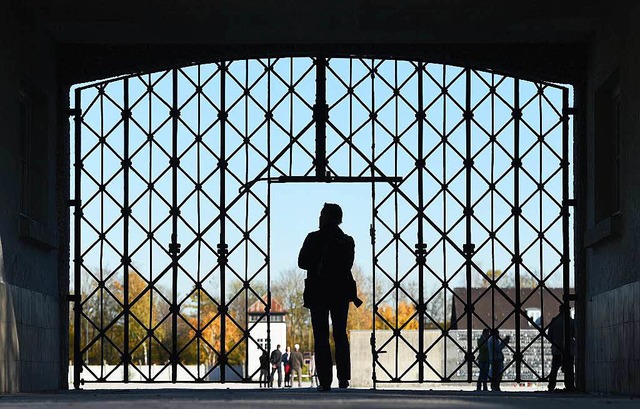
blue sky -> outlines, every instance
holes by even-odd
[[[327,101],[331,108],[327,142],[330,169],[339,176],[371,175],[357,152],[343,144],[339,134],[352,135],[352,143],[366,155],[372,154],[371,142],[375,139],[376,164],[386,176],[408,177],[402,190],[412,202],[417,200],[417,175],[411,175],[417,150],[415,112],[418,101],[416,67],[408,62],[332,59],[327,74]],[[240,178],[226,177],[227,204],[237,196],[243,182],[265,176],[267,148],[273,159],[295,134],[300,141],[278,159],[269,175],[306,175],[312,170],[315,130],[309,127],[315,91],[315,79],[309,58],[279,59],[270,75],[265,69],[269,61],[234,62],[227,75],[225,101],[229,116],[224,132],[230,172]],[[178,78],[178,102],[181,108],[177,150],[181,158],[177,194],[182,216],[177,228],[183,249],[178,292],[187,292],[194,283],[187,276],[208,278],[211,293],[216,293],[215,247],[219,240],[218,224],[213,223],[220,198],[219,175],[216,169],[221,133],[216,110],[222,105],[219,74],[214,64],[184,68]],[[169,257],[160,249],[171,241],[171,223],[167,219],[169,207],[160,196],[145,191],[152,180],[156,189],[168,197],[172,182],[167,155],[171,153],[171,74],[158,73],[129,79],[129,102],[136,123],[130,122],[130,155],[137,173],[129,172],[129,195],[138,224],[129,223],[129,243],[134,265],[144,277],[157,277],[169,264]],[[118,203],[123,201],[124,176],[120,164],[124,150],[121,111],[124,106],[123,82],[119,79],[105,88],[110,99],[98,97],[95,87],[83,91],[82,107],[87,125],[82,129],[84,164],[82,195],[86,215],[117,249],[94,244],[99,237],[86,222],[82,227],[82,247],[88,250],[84,261],[87,268],[108,271],[117,267],[124,233]],[[520,81],[520,104],[531,101],[523,111],[523,119],[532,127],[520,126],[520,153],[534,147],[522,161],[533,180],[520,171],[520,202],[533,195],[523,208],[523,217],[532,220],[533,228],[521,223],[521,250],[538,238],[533,227],[542,227],[549,242],[539,242],[524,254],[524,264],[533,272],[552,273],[560,257],[551,248],[561,242],[561,223],[556,220],[561,191],[560,173],[553,176],[559,162],[552,152],[561,148],[561,130],[553,105],[560,106],[561,92],[548,86],[540,97],[534,84]],[[464,154],[466,134],[460,105],[465,102],[465,78],[461,68],[430,64],[423,78],[423,100],[428,120],[424,128],[424,144],[428,173],[423,184],[428,218],[440,227],[450,229],[448,236],[460,246],[465,242],[464,223],[455,224],[463,212],[455,197],[465,200],[465,176],[456,149]],[[472,151],[476,158],[472,176],[474,215],[486,226],[505,224],[496,235],[508,248],[513,248],[513,225],[509,220],[511,208],[497,193],[486,195],[487,181],[496,183],[496,189],[508,198],[513,197],[514,172],[508,170],[514,146],[512,111],[515,80],[488,73],[473,72],[471,100],[475,122],[472,131]],[[371,184],[291,184],[271,184],[271,275],[277,275],[295,266],[298,252],[306,233],[317,228],[318,213],[324,202],[340,203],[344,212],[344,230],[356,239],[356,261],[368,275],[372,272],[369,230],[372,220]],[[267,197],[267,183],[261,180],[251,188],[255,196],[243,196],[228,212],[238,226],[227,223],[228,242],[232,251],[227,283],[255,274],[255,281],[267,282],[264,255],[268,244],[264,202]],[[379,207],[376,224],[379,252],[392,235],[384,226],[404,228],[400,237],[412,247],[416,241],[417,222],[409,222],[415,213],[408,201],[393,197]],[[427,262],[433,275],[426,274],[427,286],[434,291],[440,286],[435,277],[445,278],[457,273],[462,259],[450,244],[443,243],[437,231],[425,223],[425,238],[429,251]],[[496,243],[479,248],[489,235],[478,222],[471,227],[478,252],[473,259],[482,271],[507,268],[511,261],[507,250]],[[375,274],[408,274],[405,284],[417,281],[411,249],[402,246],[385,249],[379,255],[381,270]],[[255,226],[249,235],[256,245],[242,245],[242,229]],[[377,202],[391,190],[388,184],[376,184]],[[490,135],[494,135],[503,148],[486,147]],[[546,181],[547,194],[536,194],[537,181]],[[377,122],[372,124],[366,107],[376,106]],[[96,183],[108,182],[108,194],[98,192]],[[144,229],[155,228],[154,241],[148,241]],[[106,136],[110,149],[98,143],[99,135]],[[393,135],[400,135],[402,146],[392,145]],[[188,246],[209,226],[201,242]],[[497,95],[485,99],[491,86],[496,87]],[[545,145],[537,143],[537,133],[545,134]],[[170,273],[159,282],[169,289]],[[549,284],[561,282],[559,269]],[[371,80],[368,74],[374,65],[378,76]],[[448,146],[440,144],[442,133],[447,135]],[[192,194],[195,184],[203,185],[200,193]],[[463,285],[462,273],[451,284]],[[274,120],[264,121],[268,107]],[[253,147],[243,145],[244,137],[249,137]],[[147,133],[153,133],[155,143],[148,142]],[[446,85],[448,95],[443,98],[441,86]],[[154,95],[147,94],[148,85],[153,85]],[[293,86],[297,94],[288,94],[288,86]],[[451,194],[441,193],[443,182]],[[396,88],[403,98],[392,98]],[[348,87],[354,87],[354,95],[348,96]],[[193,143],[198,135],[204,143]]]

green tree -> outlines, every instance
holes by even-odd
[[[281,302],[284,308],[287,312],[287,341],[290,346],[296,343],[301,344],[301,350],[311,350],[312,346],[310,316],[308,309],[303,306],[304,281],[306,277],[306,273],[302,270],[292,267],[282,272],[272,285],[272,295]]]

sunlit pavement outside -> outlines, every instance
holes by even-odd
[[[376,390],[361,388],[333,389],[329,392],[318,392],[307,384],[302,387],[262,389],[256,385],[226,384],[178,385],[112,384],[95,387],[87,386],[82,390],[74,390],[46,393],[7,395],[0,397],[0,408],[117,408],[121,409],[168,408],[325,408],[445,408],[449,409],[466,408],[560,408],[564,409],[615,408],[640,408],[640,397],[603,396],[578,393],[565,393],[561,391],[550,393],[545,391],[504,386],[503,392],[476,392],[471,385],[431,385],[417,389],[407,389],[396,387]]]

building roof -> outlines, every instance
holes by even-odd
[[[248,314],[262,314],[265,312],[265,308],[267,304],[267,295],[263,295],[262,300],[258,300],[251,305],[248,309]],[[286,311],[281,303],[276,298],[272,296],[271,299],[271,314],[287,314],[288,311]]]
[[[516,315],[515,311],[516,295],[515,288],[503,288],[499,291],[483,287],[481,288],[471,288],[470,298],[473,305],[472,328],[477,329],[484,328],[486,324],[490,326],[494,325],[503,329],[516,329]],[[520,295],[521,309],[525,315],[530,310],[539,310],[540,316],[535,324],[547,326],[552,318],[558,314],[558,308],[563,296],[563,288],[547,288],[534,290],[522,287]],[[454,295],[451,311],[451,329],[466,329],[468,323],[465,308],[467,297],[467,287],[453,288]],[[520,319],[520,328],[532,327],[524,314]]]

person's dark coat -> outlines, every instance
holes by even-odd
[[[263,369],[269,369],[269,357],[266,351],[264,351],[262,355],[260,357],[260,368]]]
[[[305,282],[305,293],[304,306],[309,308],[353,301],[358,306],[361,302],[357,296],[357,288],[351,272],[355,256],[355,244],[353,238],[345,233],[337,226],[330,225],[310,233],[306,237],[298,257],[298,266],[307,271],[307,278]]]
[[[275,367],[279,366],[281,364],[282,360],[282,352],[277,349],[272,351],[269,362]]]

